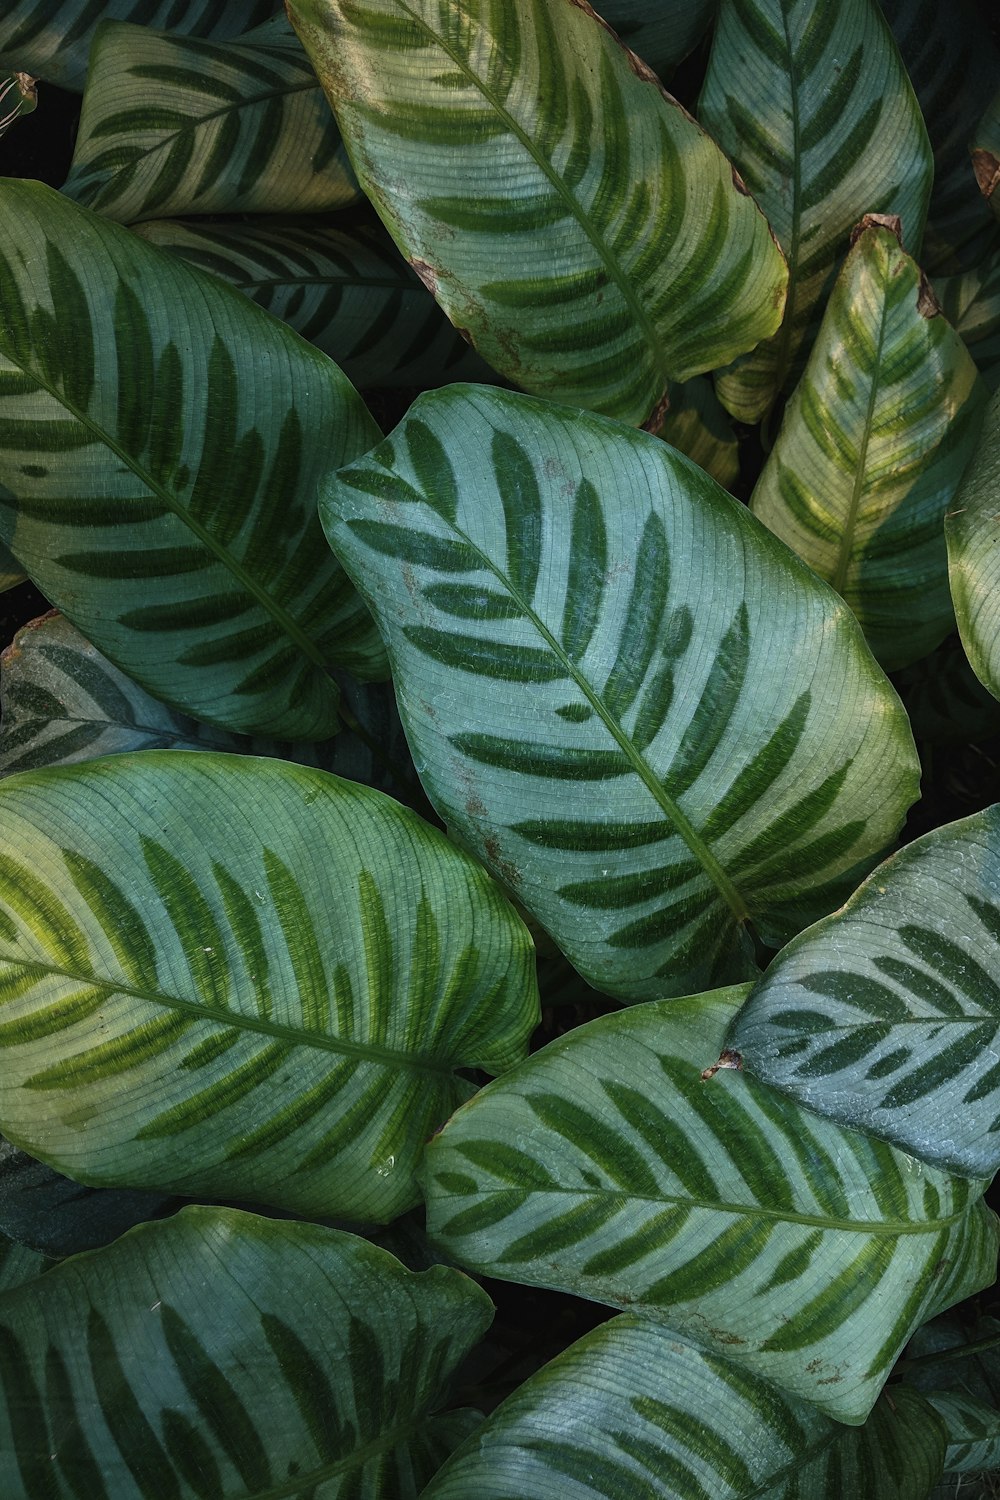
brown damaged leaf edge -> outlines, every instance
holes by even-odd
[[[723,1049],[717,1062],[702,1071],[700,1075],[701,1081],[709,1081],[721,1070],[743,1070],[742,1054],[732,1049]]]
[[[921,270],[917,300],[917,309],[919,314],[928,319],[942,314],[943,310],[926,275]]]
[[[990,199],[1000,182],[1000,159],[991,151],[978,147],[971,150],[972,167],[980,190],[985,198]]]
[[[410,265],[432,296],[437,297],[438,279],[437,271],[427,262],[417,257],[408,259]]]
[[[669,392],[665,391],[652,410],[644,423],[641,430],[648,432],[652,435],[659,435],[670,407]]]
[[[899,215],[892,214],[866,213],[862,218],[853,228],[850,235],[850,244],[852,248],[863,233],[867,230],[873,228],[883,228],[893,233],[902,249],[902,221]]]

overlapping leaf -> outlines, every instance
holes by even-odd
[[[900,248],[897,220],[884,224],[866,218],[834,286],[807,368],[786,410],[777,441],[750,500],[753,513],[801,555],[852,607],[878,660],[889,670],[909,664],[937,646],[954,626],[943,521],[974,448],[987,394],[965,345],[944,318],[917,264]]]
[[[699,118],[732,159],[768,217],[789,262],[789,287],[784,319],[777,335],[716,378],[722,403],[740,420],[757,421],[798,377],[814,337],[839,262],[848,249],[849,231],[867,213],[892,213],[902,217],[904,242],[914,252],[920,244],[933,170],[931,151],[918,106],[887,25],[873,0],[721,0],[706,81],[699,103]]]
[[[680,385],[671,387],[669,407],[659,431],[659,436],[696,462],[725,488],[732,488],[739,475],[739,452],[734,432],[709,380],[700,376]]]
[[[344,665],[364,677],[384,676],[384,655],[373,624],[342,571],[328,555],[315,514],[315,489],[324,472],[369,447],[379,430],[335,364],[229,288],[37,184],[9,181],[0,185],[0,534],[33,580],[103,653],[155,695],[187,712],[230,729],[290,738],[327,738],[337,727],[337,689],[328,669]]]
[[[989,388],[995,390],[1000,382],[1000,249],[978,266],[966,272],[936,279],[934,289],[945,315],[961,335]]]
[[[37,90],[35,86],[36,81],[28,72],[18,71],[0,81],[0,137],[18,118],[32,113],[37,105]]]
[[[490,1300],[473,1282],[442,1266],[416,1276],[375,1246],[338,1231],[218,1209],[190,1208],[163,1224],[146,1226],[97,1254],[74,1258],[0,1300],[0,1488],[6,1496],[35,1500],[123,1500],[128,1497],[306,1496],[342,1497],[380,1494],[411,1500],[477,1418],[472,1412],[435,1412],[445,1399],[445,1381],[492,1320]]]
[[[150,242],[177,253],[193,265],[223,277],[335,359],[354,384],[362,388],[411,385],[425,388],[464,379],[490,380],[492,373],[442,315],[432,297],[378,224],[338,228],[335,221],[318,220],[315,224],[265,219],[234,223],[152,221],[138,230]]]
[[[639,424],[656,417],[670,380],[682,380],[728,361],[778,328],[787,273],[766,221],[718,149],[635,58],[577,0],[470,0],[458,8],[445,0],[295,0],[288,8],[338,116],[359,179],[396,241],[445,309],[492,366],[523,388]]]
[[[991,1281],[996,1268],[997,1222],[978,1198],[983,1185],[951,1177],[873,1139],[814,1116],[752,1078],[726,1069],[705,1082],[699,1069],[720,1048],[724,1032],[746,991],[743,987],[678,1001],[653,1003],[595,1021],[550,1045],[464,1106],[428,1147],[423,1168],[429,1231],[452,1259],[494,1277],[547,1286],[650,1315],[840,1421],[863,1422],[906,1339],[922,1320]]]
[[[207,753],[149,751],[9,778],[0,785],[0,1045],[3,1049],[0,1125],[10,1140],[74,1178],[95,1185],[128,1185],[276,1204],[302,1213],[370,1221],[389,1219],[416,1200],[413,1172],[427,1138],[471,1090],[459,1069],[503,1070],[522,1055],[538,1011],[528,934],[485,873],[413,813],[375,791],[288,763]]]
[[[1000,392],[995,394],[987,410],[979,443],[945,523],[950,582],[958,629],[974,672],[995,697],[1000,698],[1000,518],[996,499],[1000,485]]]
[[[599,12],[622,40],[665,81],[676,65],[691,52],[711,23],[715,9],[715,0],[604,0]]]
[[[443,817],[517,894],[591,983],[625,999],[682,993],[757,973],[746,923],[777,944],[843,898],[890,840],[915,789],[915,751],[898,701],[872,660],[850,613],[808,569],[694,465],[653,437],[584,413],[496,390],[455,387],[420,397],[390,439],[336,476],[321,498],[321,515],[333,544],[378,616],[391,658],[400,709],[424,788]]]
[[[26,576],[9,549],[4,544],[0,543],[0,593],[16,586],[25,580]]]
[[[997,88],[975,130],[971,145],[972,163],[980,190],[992,211],[995,219],[1000,218],[1000,138],[1000,88]]]
[[[354,203],[361,196],[312,66],[292,32],[236,42],[216,42],[125,23],[108,22],[98,29],[92,48],[87,85],[72,164],[63,192],[80,203],[124,224],[171,214],[272,213],[321,212]]]
[[[965,1173],[992,1176],[1000,1166],[1000,903],[1000,805],[925,835],[879,866],[842,910],[799,936],[779,954],[737,1020],[728,1044],[740,1053],[747,1068],[812,1109],[890,1140],[921,1159]]]
[[[948,1474],[968,1474],[972,1471],[1000,1468],[1000,1322],[995,1318],[981,1317],[971,1326],[960,1323],[956,1318],[938,1318],[919,1330],[909,1346],[903,1368],[904,1379],[923,1393],[944,1421],[949,1436],[945,1467]],[[955,1485],[955,1492],[964,1494],[959,1485]]]

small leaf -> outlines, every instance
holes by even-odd
[[[670,388],[670,405],[658,430],[658,436],[697,463],[724,488],[731,489],[739,476],[739,452],[735,434],[709,380],[700,377]]]
[[[978,678],[996,698],[1000,698],[1000,589],[998,585],[1000,514],[996,499],[1000,485],[1000,392],[996,393],[987,409],[978,446],[967,469],[945,525],[950,582],[957,623],[965,651]]]

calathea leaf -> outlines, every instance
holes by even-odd
[[[888,670],[904,666],[931,651],[954,628],[943,521],[975,445],[987,395],[963,342],[946,321],[920,269],[900,246],[898,220],[863,219],[829,300],[806,370],[786,409],[777,441],[754,490],[750,506],[759,519],[791,546],[846,599],[858,617],[874,653]]]
[[[286,738],[327,738],[337,728],[337,689],[329,668],[344,665],[365,678],[384,675],[384,655],[374,626],[340,568],[328,561],[315,511],[315,489],[322,472],[368,448],[379,431],[351,386],[332,362],[231,289],[36,183],[0,183],[0,534],[29,575],[99,650],[153,693],[175,707],[226,728]]]
[[[727,1045],[739,1052],[748,1069],[816,1111],[890,1140],[923,1160],[963,1173],[992,1176],[1000,1166],[1000,1065],[997,1061],[1000,1009],[1000,805],[938,829],[913,842],[880,866],[840,911],[808,930],[782,950],[738,1017]]]
[[[72,164],[63,192],[80,203],[124,224],[176,213],[320,212],[353,204],[361,196],[315,74],[293,32],[226,43],[187,37],[141,25],[107,22],[98,29],[91,52],[88,80]]]
[[[527,932],[484,872],[414,814],[373,790],[288,763],[212,753],[149,751],[8,778],[0,786],[0,1047],[0,1127],[11,1141],[79,1181],[268,1203],[302,1213],[367,1222],[389,1220],[418,1199],[413,1173],[425,1141],[472,1088],[458,1069],[501,1071],[522,1056],[539,1012]]]
[[[702,1059],[718,1055],[727,1026],[747,991],[741,987],[678,1001],[655,1002],[594,1021],[551,1044],[465,1105],[427,1147],[423,1168],[429,1231],[453,1261],[494,1277],[552,1287],[651,1316],[842,1422],[863,1422],[906,1339],[923,1319],[993,1280],[997,1250],[997,1222],[978,1196],[984,1187],[919,1164],[877,1140],[836,1126],[732,1068],[701,1076]]]
[[[965,272],[936,279],[933,285],[945,315],[961,335],[989,388],[994,391],[1000,383],[1000,249],[976,267]]]
[[[865,213],[891,213],[902,217],[904,243],[912,250],[919,248],[933,173],[932,156],[917,101],[875,0],[721,0],[707,76],[698,107],[699,118],[734,162],[766,214],[789,262],[789,287],[784,319],[777,335],[716,378],[722,404],[743,421],[757,421],[798,377],[813,339],[838,262],[847,251],[849,232]]]
[[[665,81],[677,64],[692,51],[711,23],[715,7],[715,0],[604,0],[600,13],[622,41]]]
[[[1000,392],[996,393],[987,409],[978,445],[945,523],[950,582],[956,618],[962,642],[975,673],[995,697],[1000,698],[1000,552],[1000,523],[996,498],[1000,479]]]
[[[981,193],[991,208],[995,218],[1000,218],[1000,125],[1000,87],[994,94],[973,135],[971,146],[972,163]]]
[[[829,1500],[835,1495],[910,1500],[925,1494],[940,1472],[945,1450],[944,1427],[927,1401],[912,1390],[895,1391],[891,1405],[884,1396],[862,1428],[843,1426],[723,1357],[705,1350],[639,1316],[624,1314],[596,1328],[527,1381],[472,1434],[431,1481],[421,1500],[509,1500],[515,1493],[520,1500],[603,1500],[621,1495],[640,1500],[736,1500]],[[737,1435],[753,1433],[753,1441],[742,1443]]]
[[[917,1331],[908,1347],[901,1368],[904,1380],[923,1393],[942,1419],[949,1438],[944,1470],[949,1474],[963,1474],[1000,1468],[1000,1320],[982,1316],[971,1326],[959,1322],[955,1317],[937,1318]]]
[[[144,1226],[101,1252],[74,1258],[0,1300],[0,1487],[8,1497],[107,1500],[136,1496],[352,1496],[381,1494],[412,1500],[476,1417],[471,1413],[434,1413],[445,1399],[445,1382],[493,1317],[489,1299],[472,1281],[443,1266],[415,1276],[385,1252],[351,1235],[313,1225],[268,1220],[236,1211],[197,1207],[160,1224]]]
[[[293,0],[288,9],[338,117],[359,180],[402,251],[491,366],[525,389],[639,424],[659,416],[670,380],[683,380],[734,358],[778,328],[787,273],[766,221],[716,146],[660,87],[657,80],[578,0],[472,0],[458,8],[435,0],[370,0]]]
[[[682,384],[671,387],[669,408],[659,429],[659,436],[696,462],[725,488],[731,488],[739,475],[739,453],[735,434],[709,380],[703,377],[696,377]]]
[[[757,973],[747,923],[776,945],[843,898],[893,836],[915,789],[915,753],[901,706],[869,655],[851,614],[811,572],[700,470],[659,440],[592,415],[486,388],[455,387],[420,397],[392,436],[334,478],[321,497],[320,513],[332,543],[379,618],[389,651],[400,710],[422,782],[442,817],[514,891],[591,983],[626,1000],[680,993]]]

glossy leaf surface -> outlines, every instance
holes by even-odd
[[[716,378],[721,402],[742,421],[757,421],[798,377],[815,335],[838,263],[847,252],[850,229],[867,213],[892,213],[902,217],[904,244],[913,251],[920,244],[933,170],[929,143],[914,94],[875,0],[721,0],[707,76],[699,104],[699,118],[734,162],[766,214],[788,260],[790,280],[784,319],[779,334]]]
[[[379,433],[356,393],[333,363],[230,289],[38,184],[6,181],[0,191],[0,532],[32,579],[102,652],[154,694],[188,713],[234,730],[292,738],[327,738],[337,727],[337,690],[328,669],[339,664],[367,677],[384,675],[384,655],[374,626],[342,571],[328,558],[315,513],[315,491],[322,473],[369,447]]]
[[[933,650],[954,626],[943,523],[977,438],[987,394],[964,343],[945,320],[919,267],[900,247],[895,220],[884,226],[866,219],[833,289],[807,368],[787,407],[777,441],[753,492],[751,510],[843,596],[860,620],[872,650],[888,671],[904,666]]]
[[[490,1300],[471,1281],[442,1266],[415,1276],[384,1252],[353,1236],[311,1225],[271,1221],[228,1210],[193,1208],[162,1224],[146,1226],[97,1254],[74,1258],[0,1300],[0,1487],[11,1500],[132,1500],[321,1495],[326,1499],[382,1494],[412,1500],[474,1418],[468,1413],[432,1414],[444,1399],[444,1382],[491,1321]]]
[[[995,697],[1000,698],[1000,522],[996,498],[1000,487],[1000,392],[996,393],[987,409],[978,447],[967,469],[946,524],[950,583],[958,627],[962,642],[975,673]]]
[[[9,778],[1,784],[0,906],[3,1075],[0,1085],[0,1127],[13,1142],[78,1180],[269,1203],[305,1214],[369,1221],[388,1220],[417,1200],[413,1172],[427,1138],[472,1089],[457,1069],[504,1070],[522,1055],[538,1013],[528,935],[488,876],[415,815],[375,791],[288,763],[202,753],[152,751]]]
[[[589,11],[572,0],[471,0],[459,8],[442,0],[295,0],[288,8],[337,114],[358,178],[401,250],[490,365],[526,390],[641,424],[658,412],[670,380],[682,380],[726,362],[778,328],[787,272],[764,218],[715,145]]]
[[[98,30],[92,49],[86,92],[69,175],[61,191],[76,201],[122,224],[172,214],[274,213],[318,212],[345,207],[361,197],[337,130],[310,63],[291,29],[262,41],[214,42],[123,23],[107,23]]]
[[[997,1222],[979,1200],[979,1186],[916,1163],[887,1145],[809,1113],[753,1079],[726,1069],[704,1082],[701,1067],[719,1053],[725,1030],[746,991],[741,987],[678,1001],[652,1003],[595,1021],[550,1045],[469,1102],[428,1146],[423,1172],[430,1233],[454,1261],[491,1276],[559,1289],[652,1316],[842,1422],[863,1422],[907,1337],[924,1318],[992,1280],[996,1266]]]
[[[424,788],[443,818],[513,890],[590,982],[624,999],[645,999],[757,974],[746,923],[777,944],[843,898],[892,836],[916,788],[913,746],[898,701],[872,660],[846,607],[784,547],[696,467],[659,440],[592,415],[485,388],[455,387],[420,397],[391,437],[338,475],[321,498],[321,517],[335,548],[377,614],[389,650],[400,709]]]
[[[841,910],[801,935],[779,953],[738,1018],[727,1045],[739,1052],[749,1070],[816,1111],[890,1140],[921,1159],[968,1174],[991,1177],[1000,1166],[1000,902],[1000,806],[925,834],[880,866]]]

